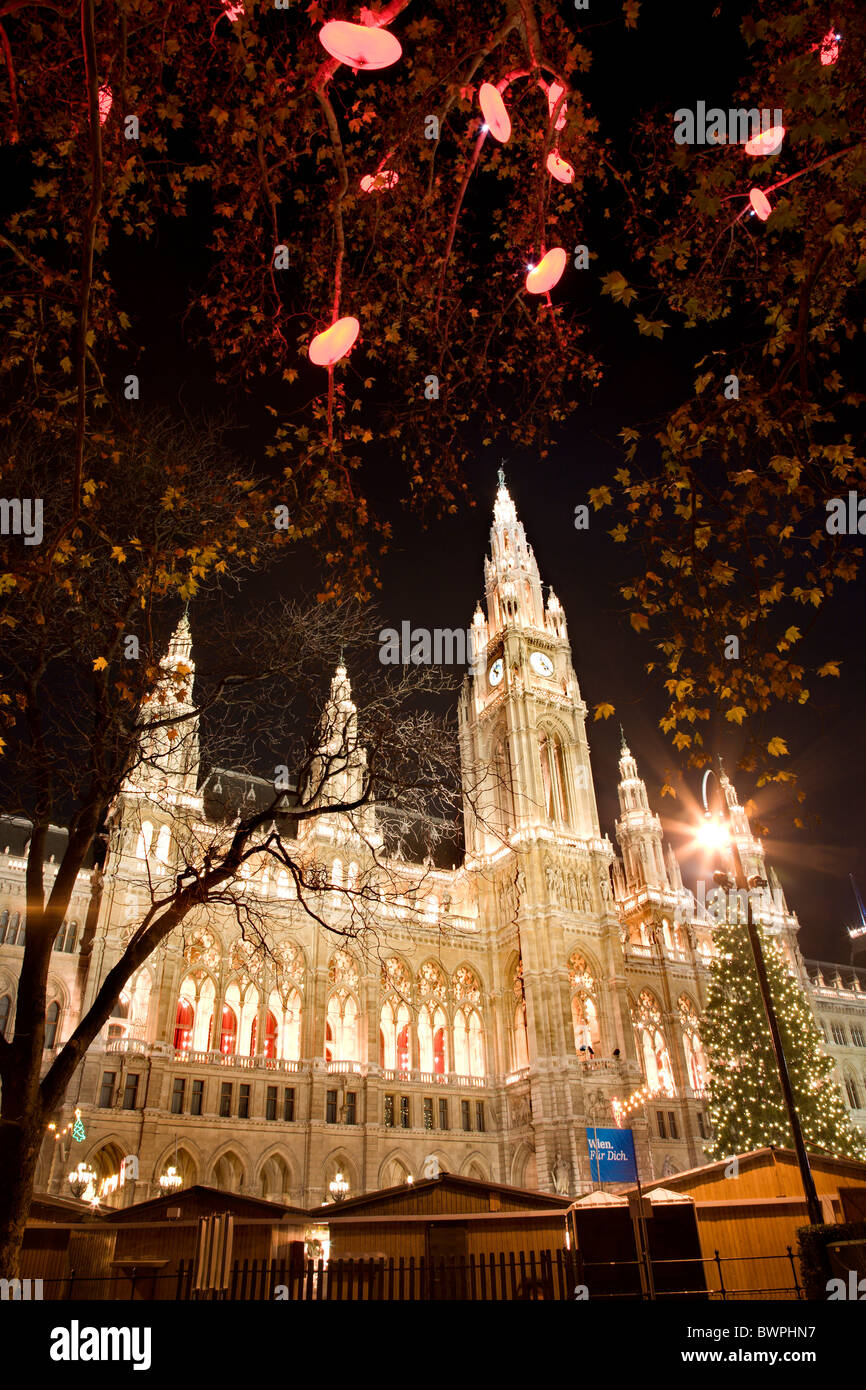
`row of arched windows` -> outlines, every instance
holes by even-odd
[[[542,796],[542,809],[548,821],[567,826],[573,824],[573,811],[568,773],[568,760],[559,734],[543,728],[539,732],[538,749]],[[506,833],[515,823],[513,774],[507,738],[503,735],[495,745],[490,764],[490,772],[493,782],[493,797],[500,829]]]

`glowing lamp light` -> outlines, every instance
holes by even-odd
[[[396,171],[388,170],[381,170],[373,175],[365,175],[360,181],[360,189],[366,193],[383,191],[395,187],[399,181],[399,176]]]
[[[567,259],[565,249],[556,247],[550,250],[536,266],[530,269],[526,279],[526,288],[529,293],[536,294],[546,293],[558,283],[564,271]]]
[[[549,116],[552,116],[555,106],[565,89],[559,84],[555,82],[550,85],[548,92],[548,100]],[[555,126],[555,130],[560,130],[565,126],[567,117],[567,103],[563,101]]]
[[[707,814],[697,832],[697,838],[700,844],[708,851],[718,851],[729,846],[729,834],[726,824],[721,821],[717,817]]]
[[[753,210],[760,220],[766,222],[770,215],[772,210],[770,203],[763,190],[756,188],[750,190],[749,199]]]
[[[479,89],[479,101],[486,125],[490,132],[500,143],[505,143],[509,140],[511,133],[511,121],[501,95],[497,88],[492,83],[484,82]]]
[[[309,345],[308,354],[310,361],[317,365],[329,367],[348,353],[358,337],[360,326],[359,321],[352,315],[337,320],[331,327],[315,336]]]
[[[834,65],[839,57],[839,46],[842,36],[831,28],[825,35],[821,42],[819,55],[821,64],[825,66]]]
[[[745,145],[745,152],[751,156],[768,156],[774,154],[781,148],[786,132],[784,126],[775,126],[749,139]]]
[[[371,70],[384,68],[398,61],[402,54],[402,45],[387,29],[367,26],[344,21],[332,21],[325,24],[319,32],[319,41],[331,56],[353,68]]]
[[[574,169],[569,163],[561,158],[557,150],[553,150],[548,156],[546,169],[557,180],[565,184],[571,183],[574,178]]]
[[[98,97],[98,104],[100,125],[104,125],[108,118],[113,102],[113,95],[111,87],[107,84],[99,88]]]
[[[244,15],[244,7],[243,0],[235,0],[235,4],[230,0],[222,0],[223,9],[226,17],[232,22],[235,22]]]

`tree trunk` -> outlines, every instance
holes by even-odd
[[[0,1122],[0,1278],[19,1278],[20,1254],[33,1191],[33,1187],[44,1131],[41,1113],[35,1118],[26,1115],[13,1119],[6,1116]]]

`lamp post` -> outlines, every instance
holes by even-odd
[[[729,849],[734,867],[734,880],[726,873],[717,871],[714,875],[716,882],[727,890],[734,885],[746,895],[746,925],[762,1001],[770,1031],[780,1085],[792,1134],[808,1212],[810,1224],[822,1224],[823,1215],[810,1166],[795,1102],[781,1036],[770,990],[761,940],[753,916],[751,895],[753,890],[766,887],[766,881],[755,875],[747,879],[737,843],[732,832],[730,810],[726,799],[722,797],[725,821],[724,832],[716,837],[716,847]],[[703,777],[702,794],[705,818],[710,824],[713,820],[707,798],[707,786],[714,769],[707,769]]]

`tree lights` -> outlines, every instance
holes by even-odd
[[[486,82],[481,84],[478,95],[479,102],[486,126],[495,139],[502,143],[507,143],[510,137],[512,128],[510,118],[499,90],[492,83]]]
[[[745,152],[752,157],[767,156],[777,153],[783,143],[786,131],[784,126],[775,126],[749,139],[745,144]]]
[[[526,288],[529,293],[538,295],[546,293],[558,283],[564,271],[567,259],[566,251],[562,248],[556,247],[547,252],[537,266],[530,267],[526,279]]]
[[[766,222],[772,211],[771,205],[765,193],[760,188],[751,188],[749,195],[749,201],[754,212],[760,220]]]
[[[398,39],[386,29],[342,21],[329,21],[319,32],[319,41],[329,54],[340,62],[357,69],[374,70],[390,66],[399,60],[402,55],[402,47]]]
[[[316,335],[309,344],[308,354],[310,361],[317,365],[330,368],[350,351],[358,336],[360,328],[359,320],[353,316],[346,316],[336,321],[331,327]]]
[[[570,163],[561,158],[557,150],[552,150],[548,156],[546,166],[549,173],[561,183],[570,184],[574,178],[574,170]]]
[[[382,169],[371,175],[365,175],[360,181],[360,188],[364,193],[378,192],[388,190],[396,186],[400,180],[397,171]]]
[[[113,102],[113,94],[111,88],[107,83],[99,88],[98,95],[98,105],[100,126],[106,124]]]

